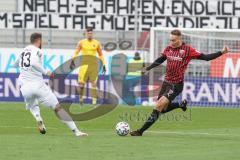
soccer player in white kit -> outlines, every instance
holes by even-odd
[[[53,73],[45,70],[42,66],[42,53],[41,49],[42,43],[42,35],[39,33],[33,33],[30,38],[31,44],[25,48],[23,50],[18,57],[15,63],[15,67],[20,67],[20,74],[18,79],[21,92],[25,100],[26,104],[26,109],[29,109],[33,116],[36,120],[40,133],[44,134],[46,133],[46,129],[40,114],[39,102],[46,106],[54,110],[59,119],[69,127],[76,136],[88,136],[88,134],[80,131],[79,130],[74,122],[68,113],[63,109],[61,107],[56,97],[49,87],[45,83],[42,75],[46,75],[51,78],[53,77]]]

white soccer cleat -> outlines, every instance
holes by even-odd
[[[88,136],[88,134],[83,132],[77,131],[79,132],[75,132],[75,135],[78,137],[83,137]]]
[[[46,134],[46,128],[43,122],[44,121],[38,121],[37,123],[39,132],[42,134]]]

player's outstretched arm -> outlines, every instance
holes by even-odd
[[[221,54],[225,54],[230,52],[230,48],[228,46],[224,46],[221,52],[223,53]]]
[[[146,67],[147,72],[148,71],[151,70],[151,69],[156,67],[163,63],[166,59],[166,57],[162,56],[161,56],[155,60],[150,66]]]
[[[228,53],[230,50],[228,46],[224,46],[222,50],[223,51],[219,51],[215,53],[207,54],[200,54],[199,58],[197,59],[208,61],[215,59],[219,57],[224,54]]]
[[[143,68],[141,72],[142,72],[142,75],[145,74],[153,68],[157,67],[158,66],[163,63],[166,59],[166,57],[162,56],[161,56],[155,60],[150,66],[144,67]]]

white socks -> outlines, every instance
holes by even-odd
[[[56,112],[55,112],[61,121],[69,127],[73,133],[77,136],[83,136],[86,134],[81,132],[80,132],[75,123],[70,116],[64,109],[61,109]],[[30,110],[31,113],[36,120],[37,122],[42,121],[43,121],[43,120],[40,114],[40,110],[39,106],[33,106],[35,107],[31,107]]]
[[[73,133],[78,132],[79,132],[79,131],[76,125],[73,121],[63,121],[62,119],[62,122],[68,126],[73,132]]]
[[[56,113],[63,123],[67,125],[73,132],[77,132],[79,131],[75,123],[69,115],[64,109],[61,109],[57,112]]]
[[[36,120],[37,122],[42,121],[43,121],[41,115],[40,114],[40,110],[39,106],[33,106],[35,107],[31,107],[30,110],[31,113]]]

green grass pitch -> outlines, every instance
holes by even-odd
[[[122,106],[107,114],[99,118],[93,120],[82,122],[77,122],[78,127],[89,133],[89,137],[80,138],[73,136],[69,129],[57,119],[52,111],[43,107],[41,111],[47,128],[47,135],[41,135],[37,132],[35,121],[32,117],[29,111],[26,111],[23,103],[0,103],[0,160],[44,160],[48,159],[55,160],[150,160],[157,160],[155,159],[165,160],[240,160],[240,109],[208,108],[193,108],[184,113],[180,110],[177,110],[162,116],[160,120],[141,137],[120,137],[115,134],[115,127],[116,123],[123,120],[128,122],[133,130],[142,125],[143,121],[153,108],[149,107],[126,107]],[[78,106],[74,106],[74,111],[78,110]],[[79,109],[80,112],[85,109]],[[89,107],[84,108],[89,110]]]

